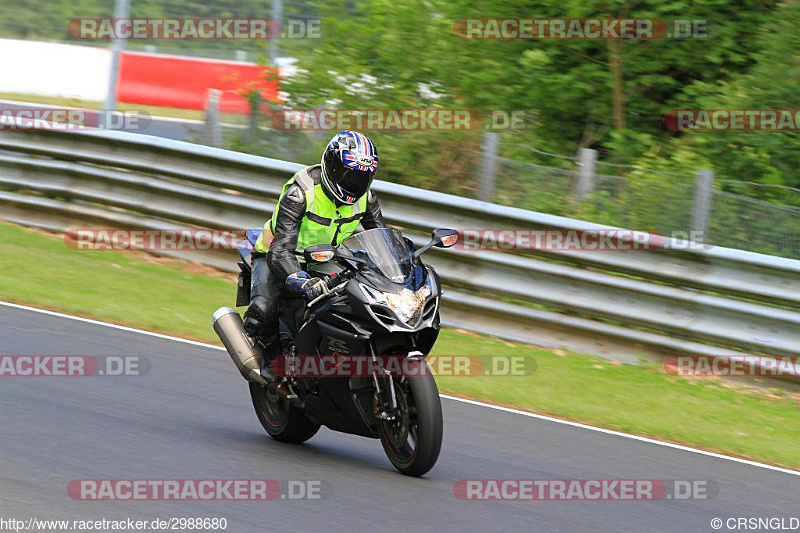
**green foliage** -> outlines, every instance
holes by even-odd
[[[797,109],[800,98],[800,63],[798,59],[800,36],[796,30],[800,15],[800,4],[792,2],[780,5],[758,34],[758,51],[753,55],[755,63],[751,69],[730,81],[713,85],[698,83],[686,91],[686,103],[697,103],[683,106],[704,109]],[[679,145],[682,149],[701,153],[714,163],[718,175],[732,179],[795,187],[800,187],[800,131],[735,131],[731,132],[693,132],[681,137]],[[762,188],[755,192],[757,197],[770,200],[778,199],[790,203],[800,204],[791,201],[791,196],[784,194],[776,195],[775,189]]]
[[[337,0],[318,3],[318,11],[322,18],[323,38],[317,45],[298,54],[302,72],[282,82],[289,96],[286,106],[298,109],[334,107],[344,109],[463,108],[485,110],[526,110],[526,129],[503,131],[502,145],[525,145],[568,155],[582,145],[600,149],[605,161],[638,165],[640,158],[672,168],[712,160],[734,178],[790,184],[785,173],[796,170],[795,155],[784,154],[787,136],[714,134],[717,140],[702,139],[688,143],[683,139],[698,136],[673,133],[664,127],[663,117],[670,109],[728,105],[786,107],[796,100],[796,84],[779,83],[776,73],[793,61],[798,37],[792,29],[799,19],[796,6],[780,6],[775,2],[705,0],[697,2],[548,1],[522,2],[495,0],[491,2],[412,0],[400,3],[383,0],[367,0],[354,4]],[[705,38],[619,41],[626,129],[616,129],[611,119],[613,78],[609,64],[609,41],[578,40],[466,40],[455,35],[452,25],[461,18],[497,17],[630,17],[662,19],[670,30],[674,20],[707,20]],[[379,147],[385,151],[382,178],[457,191],[474,188],[477,142],[464,132],[396,133],[366,132],[379,138]],[[520,161],[544,163],[539,157],[511,148],[502,148],[501,155]],[[727,99],[720,102],[718,96],[727,87],[736,87]],[[733,146],[722,146],[718,139],[734,139]],[[414,161],[413,177],[408,176],[407,161]],[[763,98],[734,98],[743,92]],[[672,163],[672,149],[681,160]],[[440,152],[452,150],[447,158]]]

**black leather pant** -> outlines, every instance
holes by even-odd
[[[283,280],[279,280],[277,275],[270,270],[265,255],[258,254],[253,256],[251,267],[251,299],[250,304],[244,316],[245,328],[248,333],[263,344],[270,352],[278,348],[280,300],[282,296],[283,286]]]

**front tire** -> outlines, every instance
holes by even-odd
[[[440,398],[434,378],[428,371],[422,375],[411,377],[395,377],[394,382],[396,395],[401,414],[396,421],[380,420],[380,439],[387,456],[395,468],[405,475],[418,477],[428,472],[435,464],[440,454],[443,435],[443,421]]]
[[[276,393],[256,383],[249,383],[251,397],[257,416],[261,424],[269,435],[276,440],[289,443],[298,444],[306,441],[316,434],[320,426],[310,420],[287,400]]]

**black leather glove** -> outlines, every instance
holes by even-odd
[[[361,222],[362,225],[365,230],[387,227],[386,226],[381,210],[377,197],[373,190],[368,191],[368,198],[367,207]]]
[[[302,292],[307,300],[313,300],[329,291],[327,283],[323,280],[319,278],[311,278],[307,272],[299,271],[289,275],[286,279],[287,286],[294,292]]]

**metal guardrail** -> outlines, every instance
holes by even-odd
[[[800,354],[800,261],[722,248],[679,249],[666,238],[664,249],[645,251],[544,251],[523,255],[494,251],[434,250],[425,256],[446,282],[443,323],[513,340],[560,347],[631,361],[642,355],[694,354],[709,355],[752,353],[787,355]],[[259,226],[270,216],[283,182],[302,165],[153,137],[109,131],[0,131],[0,188],[0,218],[59,231],[80,227],[163,229],[188,227],[237,228]],[[379,181],[374,184],[388,222],[402,229],[420,243],[433,227],[516,229],[600,229],[609,227]],[[160,252],[197,261],[228,271],[236,271],[233,252]]]

